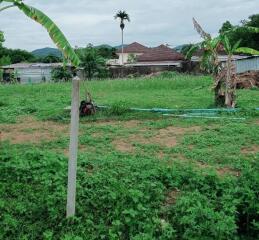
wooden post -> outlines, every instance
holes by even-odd
[[[69,217],[73,217],[75,214],[76,192],[76,181],[77,165],[78,143],[79,120],[79,84],[80,80],[79,77],[74,77],[72,83],[72,99],[71,116],[70,137],[69,153],[68,174],[68,178],[67,197],[67,201],[66,216]]]

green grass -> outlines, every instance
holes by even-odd
[[[164,76],[148,79],[115,80],[103,81],[81,82],[81,96],[83,100],[86,90],[90,91],[93,96],[95,102],[100,105],[123,105],[128,107],[151,108],[174,108],[178,109],[197,108],[210,108],[214,107],[214,101],[212,89],[212,79],[209,77],[199,76],[181,75],[175,73]],[[59,120],[64,118],[64,108],[70,105],[71,87],[71,83],[64,83],[60,84],[52,84],[0,86],[0,122],[14,122],[16,118],[15,115],[32,114],[42,119],[55,118]],[[238,90],[238,107],[248,109],[259,107],[259,102],[258,98],[259,94],[258,90]]]
[[[0,143],[0,239],[60,239],[69,240],[94,239],[151,240],[228,239],[258,239],[259,233],[258,199],[259,193],[259,138],[258,117],[244,112],[247,116],[245,121],[197,119],[177,119],[156,114],[130,113],[115,116],[110,112],[99,114],[95,117],[82,120],[80,126],[77,192],[77,210],[76,217],[72,219],[65,219],[67,171],[67,152],[69,137],[63,129],[57,133],[57,137],[33,142],[13,142],[3,138]],[[162,78],[104,81],[87,83],[97,103],[115,106],[123,104],[134,107],[205,108],[213,106],[213,95],[210,89],[211,81],[210,77],[179,75],[175,75]],[[18,129],[15,123],[23,122],[22,117],[36,117],[41,125],[45,119],[53,119],[63,122],[61,126],[68,128],[69,115],[62,110],[70,104],[70,84],[44,84],[42,85],[10,86],[0,86],[0,130],[12,132],[13,136],[36,133],[35,128]],[[258,107],[258,91],[252,90],[238,91],[239,106],[245,108]],[[176,146],[165,146],[164,140],[176,139]],[[124,149],[119,149],[116,143],[123,143]],[[134,118],[138,121],[127,121]],[[55,123],[48,122],[49,126]]]

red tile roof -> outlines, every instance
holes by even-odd
[[[160,45],[160,46],[153,48],[152,48],[147,51],[142,55],[138,57],[138,62],[158,61],[173,61],[184,60],[184,56],[183,55],[168,47],[164,45]]]
[[[131,44],[126,47],[124,47],[124,53],[144,53],[149,50],[149,48],[136,42],[135,42]],[[118,52],[116,53],[121,53],[121,49],[120,49],[116,51]]]

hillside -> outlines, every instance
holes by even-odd
[[[45,57],[49,55],[53,55],[59,57],[63,56],[62,55],[60,51],[61,50],[59,50],[55,48],[51,48],[45,47],[47,48],[38,49],[31,52],[34,56],[39,57]]]

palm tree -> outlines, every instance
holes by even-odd
[[[124,53],[124,35],[125,21],[126,21],[130,22],[130,18],[128,14],[127,15],[126,11],[120,11],[122,10],[118,11],[116,15],[113,17],[116,19],[120,18],[120,26],[122,34],[122,45],[121,49],[122,57],[122,66],[124,63],[123,55]]]

